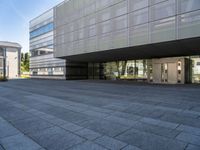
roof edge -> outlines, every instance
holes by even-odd
[[[7,47],[20,48],[21,50],[22,47],[19,43],[6,41],[0,41],[0,47]]]

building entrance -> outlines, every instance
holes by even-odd
[[[117,61],[113,62],[99,63],[89,63],[88,66],[88,79],[95,79],[116,80],[131,80],[143,82],[146,82],[162,84],[175,84],[196,83],[200,83],[200,56],[195,56],[189,57],[176,57],[166,58],[137,60]]]
[[[152,60],[153,72],[153,82],[156,83],[162,83],[171,84],[184,83],[188,81],[186,81],[185,70],[185,65],[186,59],[184,58],[162,58],[160,59],[154,59]]]
[[[168,66],[167,79],[166,81],[168,82],[166,83],[175,84],[178,82],[177,76],[178,78],[177,73],[177,64],[175,63],[168,63]]]

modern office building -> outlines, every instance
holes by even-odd
[[[0,78],[5,77],[9,79],[12,79],[20,77],[20,66],[21,50],[22,46],[17,43],[8,42],[0,41]]]
[[[30,68],[31,78],[45,78],[50,79],[48,78],[54,79],[52,78],[61,79],[65,79],[65,70],[66,64],[65,66],[66,61],[62,59],[60,59],[54,58],[53,53],[54,45],[53,40],[54,30],[53,32],[54,27],[53,16],[53,9],[51,9],[34,19],[30,21],[30,51],[31,55],[30,60]]]
[[[76,62],[76,67],[66,67],[66,79],[79,79],[83,78],[88,79],[130,79],[140,81],[146,81],[156,83],[200,83],[200,0],[68,0],[54,7],[54,56],[70,62]]]

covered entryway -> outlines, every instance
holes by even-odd
[[[187,60],[185,59],[187,58],[162,58],[160,59],[153,59],[152,63],[153,69],[153,82],[156,83],[176,84],[179,83],[183,84],[187,82],[188,82],[186,77],[185,72],[187,66],[185,65]]]

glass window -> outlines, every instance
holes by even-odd
[[[135,66],[135,78],[138,79],[143,78],[147,78],[147,64],[146,60],[136,60],[135,63],[136,63]]]
[[[200,57],[195,57],[191,58],[192,62],[192,83],[200,83]]]
[[[31,32],[30,33],[30,38],[32,39],[33,38],[41,35],[47,33],[51,31],[53,31],[54,26],[53,23],[50,23],[37,29]]]
[[[104,64],[104,74],[106,79],[125,79],[142,80],[147,80],[147,60],[131,60],[127,61],[123,61],[109,62]]]

